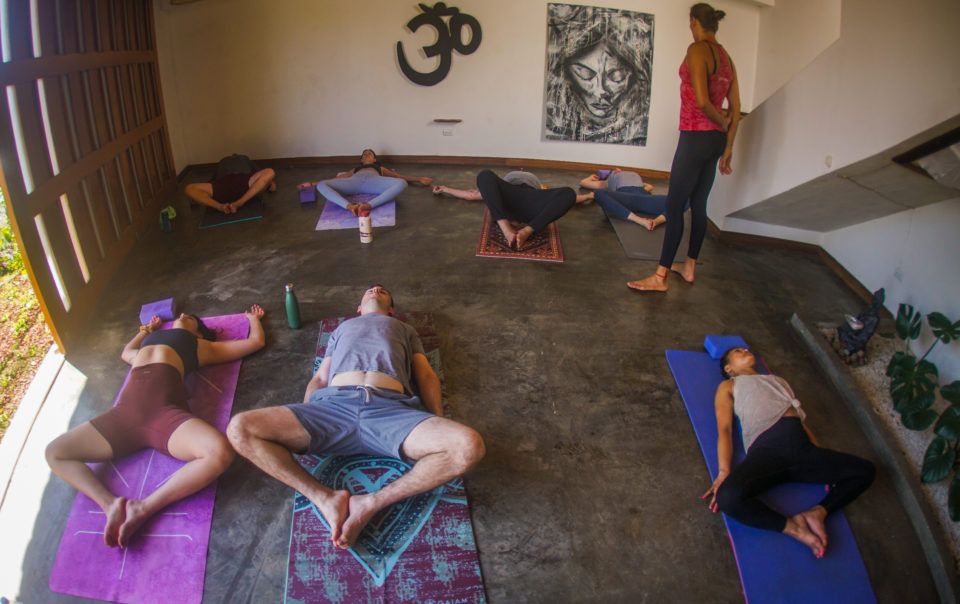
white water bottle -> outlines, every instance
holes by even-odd
[[[372,243],[372,222],[369,210],[359,212],[359,225],[360,239],[361,243]]]

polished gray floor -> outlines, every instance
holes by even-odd
[[[136,330],[139,304],[173,295],[182,309],[202,315],[239,312],[254,302],[266,308],[267,348],[244,361],[234,411],[300,400],[311,371],[319,318],[353,313],[363,288],[379,281],[395,293],[400,309],[433,311],[438,326],[451,417],[477,428],[486,440],[488,455],[466,479],[487,594],[490,602],[738,602],[743,598],[731,548],[720,517],[709,512],[700,497],[711,481],[663,353],[668,348],[699,349],[706,333],[738,333],[761,352],[773,370],[790,381],[808,412],[810,425],[825,444],[876,459],[852,417],[794,340],[787,320],[794,311],[813,321],[829,321],[858,310],[862,304],[815,255],[792,251],[722,245],[707,238],[695,286],[675,280],[667,294],[642,294],[627,289],[624,282],[650,274],[655,263],[627,260],[610,225],[595,204],[574,208],[559,224],[566,261],[561,264],[480,258],[474,256],[483,204],[435,197],[424,187],[409,187],[398,203],[396,227],[376,229],[373,245],[360,245],[357,230],[315,232],[319,204],[299,204],[294,184],[332,175],[333,168],[280,168],[280,192],[269,196],[265,219],[202,231],[196,229],[201,210],[189,208],[180,192],[171,201],[179,210],[174,234],[145,233],[106,292],[84,340],[67,358],[89,378],[72,422],[73,426],[108,408],[126,372],[118,352]],[[282,602],[293,492],[240,459],[220,479],[207,567],[205,602]],[[935,602],[936,595],[919,547],[882,467],[875,485],[846,511],[880,602]],[[50,570],[74,491],[56,478],[48,485],[24,565],[20,597],[26,602],[74,602],[47,589]],[[471,187],[477,167],[395,166],[403,173],[432,175],[444,184]],[[283,313],[283,283],[295,282],[305,320],[302,330],[288,330]],[[560,171],[536,171],[550,185],[573,185],[584,175]]]

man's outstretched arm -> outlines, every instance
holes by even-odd
[[[441,387],[439,378],[434,371],[425,355],[417,352],[413,357],[413,373],[419,389],[421,400],[428,411],[440,417],[443,416]]]

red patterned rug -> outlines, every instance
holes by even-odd
[[[492,220],[489,210],[485,209],[482,231],[477,245],[476,256],[536,260],[541,261],[560,262],[564,261],[557,222],[550,223],[547,228],[537,233],[526,242],[522,250],[511,249],[497,223]]]

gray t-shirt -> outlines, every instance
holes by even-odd
[[[611,173],[608,178],[607,190],[616,191],[623,187],[631,186],[634,187],[643,187],[643,179],[638,173],[629,171],[620,171],[622,172]]]
[[[504,176],[503,180],[511,184],[518,185],[525,185],[538,190],[542,189],[541,183],[537,177],[530,172],[522,171],[511,171]]]
[[[413,356],[417,353],[425,354],[422,344],[414,328],[396,318],[373,312],[346,321],[335,329],[327,344],[325,358],[331,358],[329,379],[340,373],[355,371],[374,371],[395,377],[402,385],[406,394],[414,394],[411,385]]]

